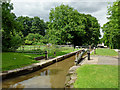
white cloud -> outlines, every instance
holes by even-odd
[[[101,26],[107,22],[106,16],[107,12],[107,7],[108,3],[106,2],[112,2],[116,0],[11,0],[11,1],[13,4],[14,8],[13,12],[18,16],[27,16],[31,17],[38,16],[42,19],[45,19],[43,20],[48,21],[49,19],[49,15],[50,9],[55,7],[56,6],[60,5],[62,3],[67,4],[78,10],[81,13],[90,14],[98,19],[99,22]],[[102,35],[104,34],[102,33],[101,33]]]
[[[10,0],[13,2],[113,2],[117,0],[115,0]]]

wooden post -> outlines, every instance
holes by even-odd
[[[88,56],[88,60],[90,60],[90,50],[87,51]]]
[[[56,52],[54,52],[54,56],[56,56]]]

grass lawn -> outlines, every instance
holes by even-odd
[[[33,63],[37,63],[38,61],[31,59],[31,56],[27,55],[26,55],[23,53],[17,53],[9,52],[6,52],[2,53],[2,71],[11,70],[12,69],[19,68],[24,66],[29,65]]]
[[[33,58],[40,56],[46,56],[43,54],[39,55],[41,54],[33,54],[21,53],[7,52],[3,52],[2,55],[2,71],[5,71],[14,69],[22,67],[29,65],[33,63],[35,63],[40,62],[35,60]],[[49,53],[48,54],[49,57],[55,57],[66,54],[72,52],[73,52],[73,48],[71,47],[62,47],[57,49],[56,50],[56,56],[54,56],[54,50],[50,48],[52,50],[48,50]],[[79,49],[75,49],[74,51],[78,50]]]
[[[62,48],[58,48],[55,50],[56,52],[56,56],[54,56],[54,51],[53,49],[49,49],[47,50],[48,52],[48,57],[55,57],[59,56],[72,52],[79,50],[80,49],[74,49],[74,51],[72,47],[60,47]],[[45,54],[40,54],[42,55],[38,54],[25,54],[25,56],[27,56],[33,59],[34,58],[40,56],[45,56]]]
[[[77,88],[118,88],[118,66],[106,65],[85,65],[81,66],[80,68],[78,68],[76,72],[77,72],[77,77],[78,77],[75,83],[74,82],[74,87]]]
[[[97,55],[108,56],[117,56],[119,54],[117,52],[111,49],[96,49],[96,54],[94,54],[94,53],[93,51],[91,55]]]

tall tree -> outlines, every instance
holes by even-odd
[[[95,45],[96,46],[98,43],[99,42],[99,38],[101,35],[100,35],[100,24],[98,22],[98,20],[96,18],[88,14],[88,15],[85,16],[86,20],[88,21],[86,23],[85,25],[86,27],[85,27],[85,31],[86,31],[85,38],[86,39],[85,42],[88,43],[89,45]],[[87,39],[86,38],[87,38]]]
[[[45,31],[46,27],[47,27],[45,22],[42,20],[41,21],[39,17],[34,17],[33,20],[31,30],[32,33],[39,33],[39,34],[44,36],[45,35]]]
[[[108,18],[109,22],[107,22],[107,23],[103,25],[102,29],[103,29],[104,34],[103,38],[105,45],[109,46],[111,48],[116,48],[120,49],[120,38],[119,40],[120,36],[120,1],[119,0],[115,0],[117,1],[113,3],[113,5],[108,7],[108,12],[106,13],[110,16]]]
[[[49,18],[50,22],[48,23],[48,27],[49,29],[47,31],[48,34],[50,39],[51,40],[58,44],[65,44],[66,42],[70,42],[75,45],[74,46],[78,45],[82,45],[85,44],[85,41],[90,40],[89,43],[86,44],[90,44],[92,43],[90,41],[94,39],[93,43],[97,43],[95,41],[96,41],[99,39],[100,33],[99,31],[100,27],[97,20],[93,17],[89,15],[81,14],[75,9],[67,5],[63,5],[62,3],[62,5],[55,7],[55,9],[52,8],[49,15],[50,15]],[[92,34],[90,36],[89,32],[90,33]],[[89,37],[90,38],[88,38],[86,37]]]
[[[17,18],[17,21],[20,22],[23,27],[23,30],[22,31],[25,38],[29,33],[35,33],[33,34],[38,33],[39,33],[39,34],[44,36],[45,34],[46,27],[47,27],[45,22],[42,20],[41,21],[39,17],[30,18],[27,16],[25,17],[21,16]]]
[[[31,30],[33,19],[34,18],[30,18],[27,16],[25,17],[21,16],[17,18],[17,20],[22,26],[23,27],[22,32],[24,36],[24,37],[28,35],[30,32],[31,34]]]
[[[16,18],[15,14],[10,11],[13,10],[13,4],[9,3],[11,2],[6,1],[4,2],[2,2],[2,50],[5,51],[14,50],[17,48],[15,47],[21,45],[22,41],[22,33],[20,32],[21,30],[22,29],[18,27],[21,27],[19,23],[17,21],[16,23]]]
[[[65,44],[65,43],[70,41],[74,43],[75,44],[73,41],[75,34],[77,35],[78,31],[79,33],[80,31],[81,35],[85,33],[84,30],[84,25],[82,25],[82,23],[79,17],[80,17],[80,15],[77,10],[75,10],[71,7],[67,5],[63,5],[63,4],[57,7],[54,8],[56,9],[51,9],[50,16],[49,15],[50,22],[48,26],[49,30],[48,32],[50,32],[54,34],[54,35],[58,37],[57,40],[58,40],[57,43],[61,44]],[[74,31],[74,35],[73,33]]]

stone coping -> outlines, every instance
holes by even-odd
[[[72,66],[69,70],[66,76],[65,87],[66,88],[74,88],[73,84],[74,84],[77,78],[77,74],[76,71],[79,67],[85,63],[87,55],[86,54],[83,58],[83,60],[77,65]]]
[[[74,88],[73,84],[74,84],[77,78],[77,73],[76,73],[76,69],[78,69],[81,65],[84,65],[84,64],[96,64],[96,65],[99,64],[99,65],[114,65],[115,61],[114,61],[115,59],[117,60],[118,59],[118,56],[100,56],[100,55],[91,55],[91,57],[90,57],[92,59],[89,60],[86,58],[87,57],[87,55],[84,56],[84,59],[77,66],[73,66],[69,69],[68,73],[67,72],[66,81],[65,81],[65,88]],[[104,62],[105,60],[103,59],[100,60],[100,57],[102,57],[102,58],[106,58],[106,61],[109,61],[110,63],[106,63],[106,62]],[[114,62],[113,63],[111,62],[112,60],[109,59],[108,58],[111,58],[114,59],[114,60],[113,60]],[[94,51],[92,50],[90,53],[92,53]],[[117,64],[116,65],[117,65]]]
[[[47,60],[43,62],[37,63],[35,63],[31,65],[20,68],[19,68],[12,70],[7,71],[0,73],[0,77],[2,77],[2,80],[11,78],[16,77],[22,75],[23,75],[34,72],[35,71],[39,70],[54,63],[61,61],[69,57],[74,55],[78,52],[81,52],[81,50],[80,50],[73,52],[60,56],[57,57],[52,59]]]

